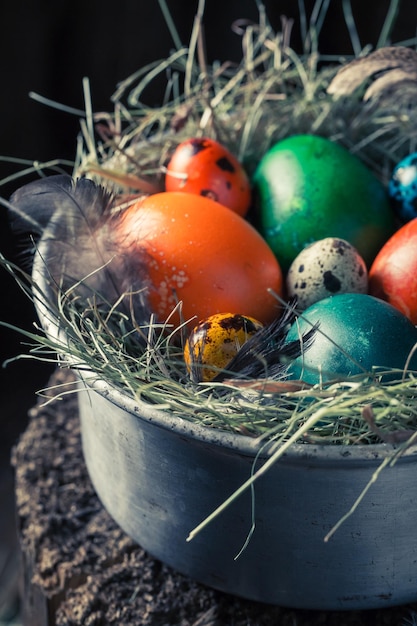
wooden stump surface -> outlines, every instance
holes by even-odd
[[[13,452],[12,463],[15,469],[17,521],[21,552],[23,621],[25,626],[157,626],[284,626],[405,625],[415,607],[403,607],[373,611],[333,612],[303,611],[262,605],[231,597],[198,584],[152,558],[122,531],[107,513],[96,496],[88,476],[82,454],[76,394],[69,393],[73,379],[71,371],[57,370],[50,379],[50,401],[42,397],[30,412],[28,426]]]

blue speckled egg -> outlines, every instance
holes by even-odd
[[[395,212],[402,222],[407,222],[417,217],[417,152],[414,152],[403,159],[397,164],[393,171],[388,187],[388,193],[392,207]]]

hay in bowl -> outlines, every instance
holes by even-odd
[[[312,387],[280,380],[227,377],[207,384],[190,381],[182,355],[187,326],[158,321],[151,314],[145,322],[130,318],[129,308],[105,307],[86,276],[68,286],[49,265],[57,232],[68,230],[63,211],[47,224],[38,243],[32,278],[10,263],[2,261],[34,299],[45,333],[28,333],[36,358],[54,358],[77,372],[84,452],[92,480],[106,507],[124,529],[154,555],[211,586],[252,599],[303,608],[367,608],[414,601],[410,572],[416,560],[408,542],[417,495],[409,485],[416,448],[416,380],[414,371],[405,370],[393,379],[372,372]],[[412,80],[417,62],[410,48],[387,46],[350,62],[328,63],[318,54],[316,23],[305,33],[306,49],[300,56],[291,49],[289,22],[279,34],[272,31],[261,4],[259,22],[242,28],[242,59],[238,67],[225,64],[206,65],[201,40],[201,11],[187,49],[179,48],[171,57],[126,79],[113,96],[114,112],[95,115],[88,98],[73,173],[111,189],[115,210],[122,211],[137,197],[162,190],[166,158],[183,139],[200,135],[216,138],[237,155],[251,176],[260,158],[273,143],[291,134],[313,133],[339,143],[360,158],[385,185],[393,166],[416,147],[417,128],[411,107],[416,89]],[[158,108],[149,108],[140,101],[144,88],[160,73],[168,75],[166,101]],[[376,518],[366,507],[370,490]],[[380,541],[372,540],[380,522]],[[329,482],[335,479],[335,492],[329,494]],[[396,528],[395,541],[390,520],[394,515]],[[320,589],[313,582],[324,579]]]

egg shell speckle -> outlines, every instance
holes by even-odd
[[[297,297],[299,309],[304,309],[316,302],[329,296],[344,293],[366,293],[368,288],[368,274],[366,265],[363,259],[356,249],[348,242],[340,238],[328,237],[315,242],[302,250],[297,256],[289,268],[286,280],[288,297]]]

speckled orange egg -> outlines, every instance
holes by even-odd
[[[262,323],[251,317],[238,314],[222,313],[213,315],[199,323],[191,332],[184,348],[184,359],[191,378],[197,382],[207,382],[211,380],[222,370],[227,369],[228,364],[247,340],[263,327]]]
[[[227,207],[241,216],[245,216],[251,203],[251,192],[249,180],[243,167],[237,159],[225,146],[209,137],[185,139],[175,150],[168,164],[166,171],[165,183],[166,191],[181,191],[207,197]]]
[[[132,205],[125,211],[117,224],[117,241],[119,252],[135,260],[136,264],[145,268],[146,279],[143,283],[150,306],[158,321],[163,322],[169,318],[171,323],[179,323],[178,315],[172,316],[174,308],[181,302],[181,318],[193,324],[214,314],[229,311],[236,313],[242,311],[265,324],[276,318],[280,309],[275,295],[282,296],[283,277],[278,261],[259,233],[244,219],[222,205],[207,198],[181,192],[160,192]]]

